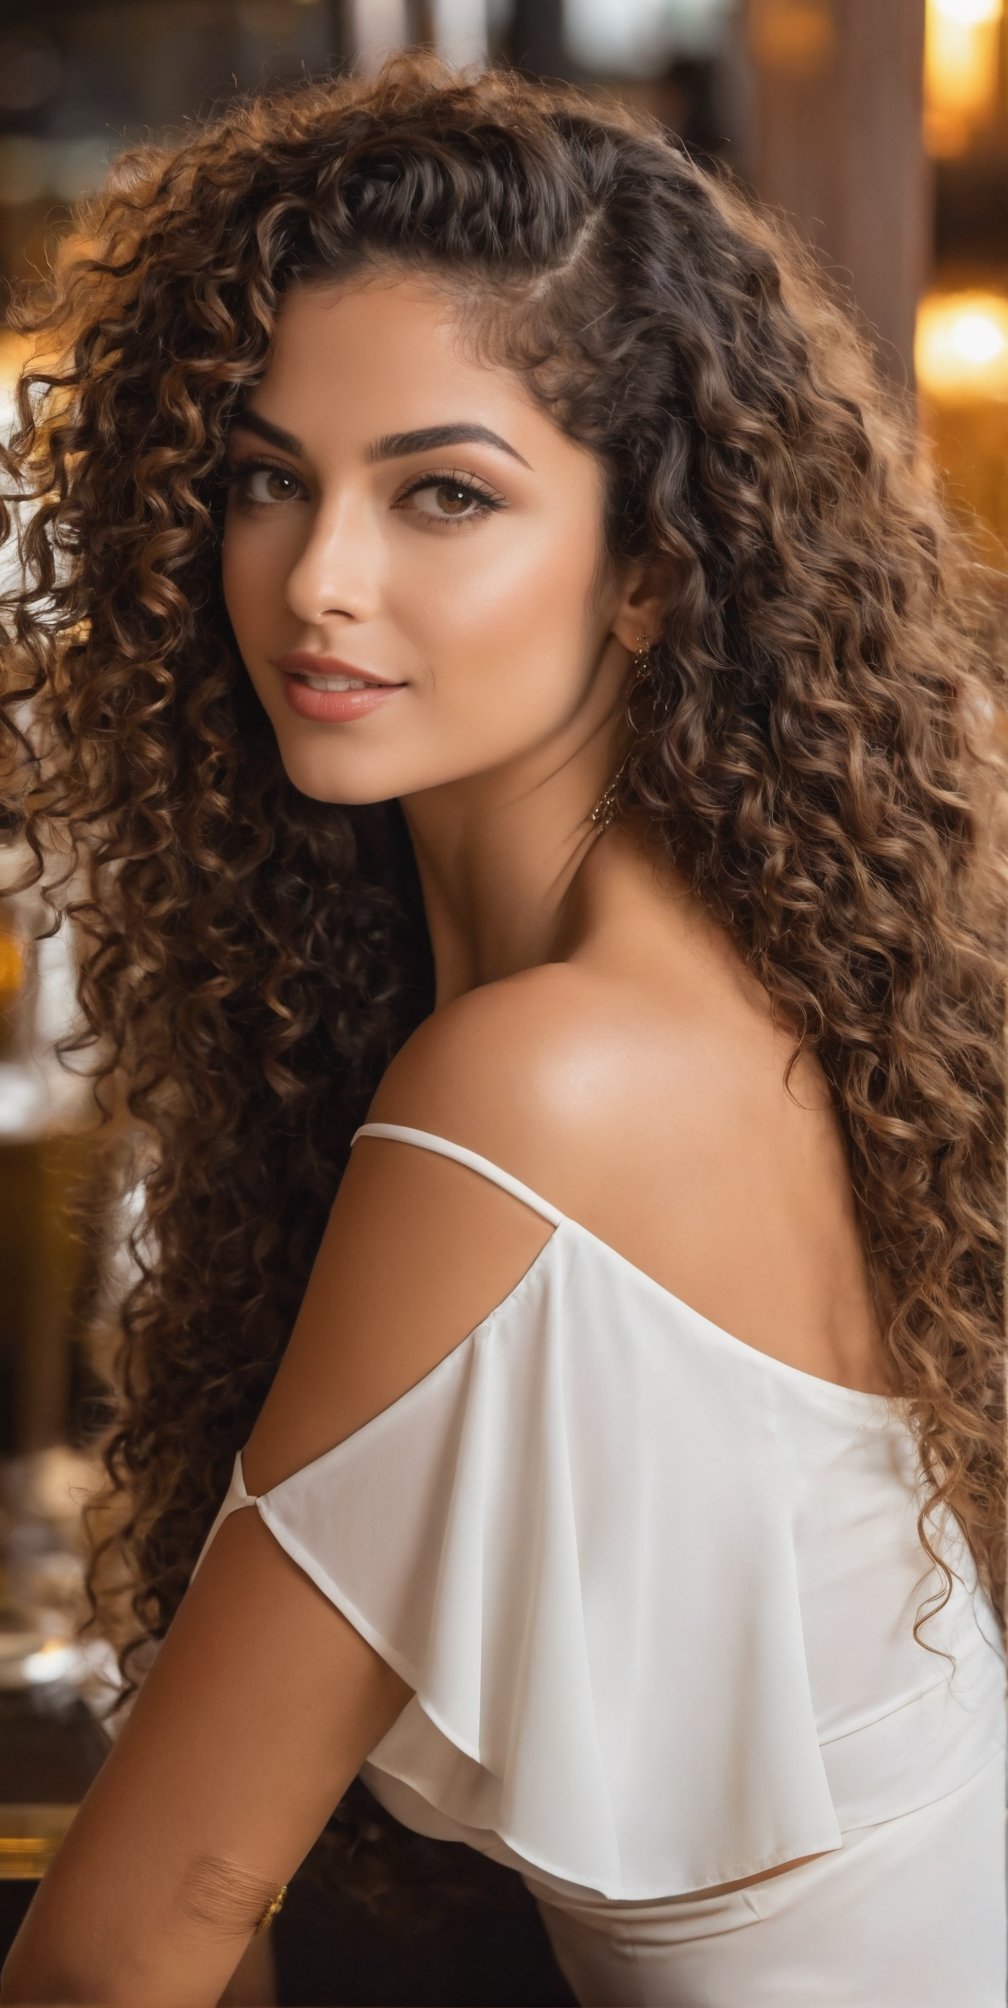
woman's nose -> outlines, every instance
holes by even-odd
[[[379,566],[378,532],[365,509],[345,499],[342,503],[316,512],[304,543],[287,575],[284,594],[291,612],[307,625],[336,610],[363,615],[370,609]]]

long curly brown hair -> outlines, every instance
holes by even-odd
[[[18,303],[17,326],[35,337],[4,467],[14,479],[25,582],[8,596],[4,722],[9,791],[55,926],[66,911],[79,936],[82,1020],[66,1053],[89,1047],[107,1169],[105,1210],[134,1195],[124,1234],[136,1272],[114,1313],[102,1492],[87,1506],[89,1610],[117,1645],[124,1704],[171,1617],[288,1339],[355,1128],[395,1050],[433,1007],[432,960],[411,846],[398,801],[343,807],[301,796],[283,774],[272,729],[238,658],[218,583],[227,421],[264,370],[282,297],[297,280],[418,267],[449,288],[485,358],[519,370],[564,433],[595,451],[605,472],[604,560],[665,554],[677,580],[652,657],[655,706],[620,780],[620,800],[648,810],[656,837],[797,1031],[785,1082],[804,1043],[815,1048],[838,1108],[894,1386],[906,1398],[929,1491],[917,1533],[952,1589],[924,1522],[944,1502],[959,1523],[1005,1627],[1004,1097],[1004,585],[921,445],[910,396],[884,382],[856,310],[788,223],[716,164],[703,168],[649,115],[499,68],[472,75],[414,50],[390,57],[375,77],[337,75],[235,104],[177,144],[128,151],[58,245],[50,279]],[[327,1829],[344,1889],[397,1892],[452,1852],[403,1833],[356,1781]]]

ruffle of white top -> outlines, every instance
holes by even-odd
[[[228,1513],[251,1503],[289,1555],[415,1691],[359,1774],[379,1800],[415,1829],[461,1839],[553,1887],[630,1900],[694,1891],[842,1845],[844,1831],[933,1801],[974,1775],[1005,1742],[1006,1665],[995,1618],[954,1521],[930,1537],[959,1576],[945,1610],[923,1627],[923,1640],[956,1655],[956,1671],[910,1635],[922,1598],[943,1588],[918,1541],[916,1449],[898,1403],[844,1389],[759,1354],[677,1300],[592,1235],[564,1218],[510,1294],[429,1373],[357,1431],[253,1501],[243,1485],[241,1453],[196,1568]]]

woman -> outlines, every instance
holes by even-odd
[[[36,1896],[4,1970],[4,2000],[213,2001],[355,1779],[385,1811],[385,1828],[466,1844],[521,1874],[579,2001],[990,2007],[1004,1998],[1003,866],[994,840],[1004,772],[996,594],[854,328],[791,231],[643,118],[568,90],[402,54],[371,81],[340,78],[234,108],[172,150],[132,153],[89,209],[34,322],[57,365],[28,371],[10,463],[35,507],[16,639],[34,670],[7,699],[19,747],[29,686],[38,746],[23,813],[40,840],[64,833],[91,874],[81,1001],[144,1141],[142,1202],[104,1461],[121,1524],[93,1545],[88,1593],[111,1612],[110,1564],[128,1565],[134,1631],[119,1655],[131,1713]]]

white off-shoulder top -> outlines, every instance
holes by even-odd
[[[916,1535],[920,1470],[904,1402],[840,1386],[773,1359],[718,1327],[501,1167],[449,1139],[405,1125],[372,1121],[354,1132],[403,1140],[468,1165],[554,1223],[554,1232],[509,1294],[419,1382],[344,1440],[258,1497],[245,1491],[241,1456],[195,1567],[231,1511],[252,1504],[288,1554],[415,1691],[359,1773],[379,1803],[414,1831],[466,1843],[562,1894],[587,1890],[612,1899],[659,1898],[741,1879],[801,1856],[841,1848],[844,1832],[928,1805],[976,1775],[1005,1744],[1006,1657],[995,1614],[957,1522],[945,1513],[927,1531],[954,1574],[951,1601],[921,1628],[926,1645],[953,1653],[957,1669],[911,1636],[916,1610],[945,1592]]]

